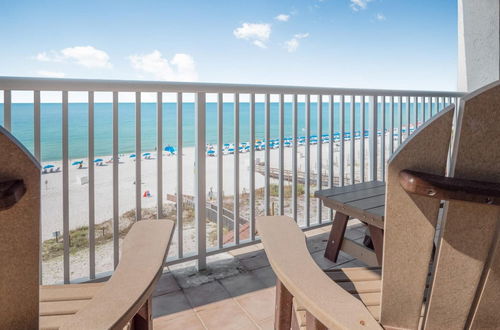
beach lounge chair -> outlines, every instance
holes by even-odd
[[[143,220],[134,224],[123,241],[120,261],[111,278],[104,283],[94,283],[39,286],[40,198],[41,173],[39,164],[13,136],[0,126],[0,150],[9,157],[0,157],[0,329],[122,329],[129,325],[134,329],[150,329],[152,325],[151,308],[152,294],[156,284],[161,275],[174,225],[173,221],[161,220]]]
[[[417,133],[406,140],[389,161],[388,171],[384,244],[382,268],[370,267],[339,268],[330,271],[322,272],[308,252],[304,235],[293,220],[287,216],[257,218],[257,228],[272,267],[277,276],[275,329],[297,328],[304,326],[310,329],[340,328],[345,329],[500,329],[500,125],[500,83],[497,82],[465,97],[461,102],[460,113],[455,128],[449,177],[444,177],[453,118],[454,107],[449,107],[419,128]],[[439,210],[440,200],[446,201],[441,217]],[[437,241],[437,254],[433,257],[433,241]]]

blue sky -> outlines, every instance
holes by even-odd
[[[367,88],[446,90],[456,90],[457,71],[457,2],[453,0],[331,0],[275,1],[263,0],[241,1],[100,1],[96,0],[53,1],[2,1],[0,5],[0,41],[3,46],[0,55],[0,76],[44,76],[80,78],[168,80]]]

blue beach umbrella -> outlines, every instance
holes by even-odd
[[[49,165],[46,165],[42,168],[45,169],[54,168],[55,166],[51,164],[47,164]]]
[[[96,163],[103,162],[103,159],[102,158],[98,158],[93,161]]]
[[[83,163],[83,161],[76,161],[71,164],[73,165],[79,165]]]
[[[213,150],[208,150],[207,153],[209,155],[214,155],[215,153],[215,151]]]
[[[174,151],[175,153],[175,148],[171,146],[166,146],[164,149],[165,151],[173,153]]]
[[[134,158],[137,156],[134,154],[132,154],[128,157],[130,158]]]
[[[144,156],[149,156],[152,154],[148,152],[147,152],[142,155]]]

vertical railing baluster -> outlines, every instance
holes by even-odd
[[[355,129],[355,96],[351,94],[350,113],[350,178],[351,184],[355,184]]]
[[[369,160],[370,174],[370,181],[377,181],[377,158],[378,136],[378,131],[377,133],[378,127],[377,123],[378,111],[378,96],[371,96],[370,99],[371,109],[370,107],[371,113],[370,120],[369,139],[370,161]]]
[[[224,127],[223,122],[223,94],[218,92],[217,97],[217,131],[218,129],[217,138],[217,229],[218,247],[222,249],[224,244],[223,240],[224,232],[223,234],[224,223],[223,219],[224,215],[223,211],[224,209],[224,201],[223,180],[224,182],[223,169],[224,164],[223,161],[223,131]]]
[[[3,125],[6,130],[11,131],[11,103],[12,105],[11,98],[11,91],[9,90],[4,90],[4,112]]]
[[[363,94],[361,97],[360,112],[361,110],[361,124],[360,128],[361,132],[360,133],[361,137],[360,144],[360,172],[361,182],[365,182],[365,128],[365,123],[366,117],[365,115],[366,111],[365,106],[365,97]]]
[[[40,91],[34,91],[34,152],[35,158],[39,161],[41,161],[41,123],[40,100]]]
[[[116,268],[118,264],[119,260],[119,239],[120,235],[119,230],[119,174],[118,170],[119,162],[119,137],[118,132],[119,128],[118,99],[118,92],[114,91],[113,94],[113,101],[112,106],[113,118],[112,123],[113,127],[112,131],[113,139],[113,144],[112,148],[113,160],[112,167],[113,175],[113,252],[114,268]]]
[[[163,161],[162,163],[163,157],[163,109],[162,92],[157,92],[157,129],[157,139],[156,143],[157,153],[157,219],[161,219],[163,216]]]
[[[265,208],[265,215],[271,215],[270,208],[270,149],[269,151],[270,143],[270,95],[265,93],[265,182],[264,186],[265,194],[264,198]]]
[[[410,135],[410,131],[411,111],[411,98],[409,95],[407,98],[407,112],[406,137],[407,139]]]
[[[284,189],[284,94],[280,94],[279,99],[279,214],[284,216],[284,194],[285,196]]]
[[[40,99],[40,91],[35,90],[34,93],[34,114],[33,112],[34,118],[34,154],[36,159],[41,163],[41,128]],[[39,285],[43,284],[43,280],[42,276],[43,272],[42,261],[43,257],[41,248],[39,250]],[[43,222],[41,219],[40,224],[40,232],[43,232]],[[40,247],[43,246],[41,234],[39,240]]]
[[[94,153],[94,126],[95,128],[94,119],[94,92],[90,91],[88,94],[88,167],[89,187],[88,191],[89,215],[89,225],[88,229],[89,241],[89,279],[95,279],[95,182]]]
[[[141,189],[142,182],[141,167],[141,156],[142,150],[141,143],[142,139],[141,114],[141,92],[136,92],[135,99],[135,133],[136,137],[135,146],[135,151],[136,155],[135,159],[136,163],[135,168],[135,179],[136,185],[135,194],[136,216],[136,221],[142,220]]]
[[[329,137],[328,160],[328,186],[330,189],[334,187],[334,99],[333,95],[328,95],[329,117]],[[333,212],[332,208],[329,208],[329,220],[332,221],[333,219]]]
[[[403,127],[402,120],[403,122],[403,111],[402,113],[403,108],[402,106],[403,98],[402,96],[398,96],[398,109],[399,119],[398,138],[398,147],[402,144],[403,138],[402,134],[403,135],[402,131]]]
[[[381,99],[381,137],[380,158],[380,162],[381,178],[383,182],[385,179],[385,165],[386,145],[386,131],[385,133],[386,127],[385,119],[386,115],[386,101],[385,96],[382,96]]]
[[[250,116],[250,142],[249,140],[250,148],[250,162],[249,166],[250,174],[249,182],[250,192],[249,208],[250,224],[250,238],[252,241],[255,240],[255,234],[256,230],[255,221],[255,95],[253,92],[250,96],[250,102],[249,106]]]
[[[178,252],[177,250],[178,258],[182,258],[184,254],[183,247],[183,123],[183,93],[178,91],[177,96],[176,110],[177,138],[176,137],[177,145],[176,163],[177,171],[177,180],[176,203],[177,230]]]
[[[198,258],[197,262],[198,270],[206,269],[206,150],[205,152],[206,146],[206,94],[202,92],[197,92],[196,97],[195,126],[195,178],[195,221],[196,225]]]
[[[292,206],[293,218],[296,222],[298,221],[297,216],[298,212],[297,207],[297,186],[298,182],[297,177],[297,170],[298,156],[297,158],[298,150],[298,144],[297,140],[298,136],[298,98],[296,94],[293,95],[293,99],[292,129],[293,141],[292,164]]]
[[[68,91],[62,91],[62,159],[62,180],[63,190],[62,203],[63,208],[62,212],[63,218],[63,275],[65,284],[70,283],[70,264],[69,255],[70,243],[69,220],[69,168],[68,164],[69,160],[69,154],[68,119]]]
[[[339,186],[342,187],[344,186],[344,162],[345,155],[344,144],[345,136],[344,138],[345,130],[345,95],[341,95],[340,104],[340,112],[339,116],[340,128],[340,142],[339,165]]]
[[[239,203],[240,202],[239,195],[240,186],[239,181],[239,150],[240,145],[239,138],[239,117],[240,107],[239,94],[235,92],[234,97],[234,146],[235,144],[234,151],[234,195],[233,204],[234,226],[234,241],[237,246],[240,240],[239,233],[240,230]]]
[[[304,212],[306,223],[306,227],[310,227],[310,95],[308,94],[306,95],[305,114],[305,120],[306,132],[305,140],[306,138],[305,153],[305,167],[304,172],[305,170],[304,176],[305,174],[304,183]]]
[[[432,96],[429,96],[428,99],[429,103],[428,101],[428,107],[429,111],[427,112],[429,112],[428,119],[430,119],[431,118],[433,114],[432,111],[433,113],[432,104]]]
[[[389,145],[389,157],[394,151],[394,118],[395,114],[394,109],[395,109],[394,104],[394,96],[391,96],[390,99],[390,131],[389,138],[390,136]]]
[[[317,108],[317,141],[318,139],[317,148],[317,162],[316,166],[317,176],[316,190],[322,189],[322,94],[318,95]],[[317,221],[320,225],[322,222],[322,204],[321,200],[317,198],[316,202],[317,204]]]
[[[417,96],[415,96],[415,108],[414,119],[415,117],[414,132],[418,128],[419,124],[418,125],[419,113],[419,97]]]

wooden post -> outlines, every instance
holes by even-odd
[[[288,330],[291,328],[292,312],[292,305],[293,297],[284,285],[277,278],[276,287],[276,293],[275,316],[275,329],[280,330]]]
[[[133,318],[131,322],[132,329],[135,330],[146,330],[153,329],[152,314],[152,296],[148,298],[148,299]]]
[[[332,261],[332,262],[336,262],[342,243],[344,236],[349,216],[348,216],[338,211],[335,214],[334,220],[331,229],[327,244],[325,251],[324,257]]]

